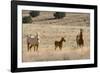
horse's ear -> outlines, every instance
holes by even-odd
[[[29,37],[29,35],[27,34],[23,34],[23,38]]]

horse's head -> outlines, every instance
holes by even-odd
[[[63,37],[60,39],[65,42],[66,42],[65,38]]]
[[[83,29],[80,29],[80,32],[83,32]]]
[[[27,37],[27,38],[32,36],[30,35],[32,34],[24,34],[23,37]]]
[[[35,38],[39,41],[40,41],[40,38],[38,32],[36,32]]]

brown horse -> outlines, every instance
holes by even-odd
[[[76,36],[76,40],[77,46],[82,47],[84,46],[84,42],[83,35],[83,29],[80,29],[80,33]]]
[[[55,51],[58,46],[60,50],[62,50],[63,42],[67,41],[63,38],[65,37],[62,37],[60,41],[55,41]]]
[[[34,47],[34,51],[38,51],[39,41],[38,34],[37,34],[33,37],[27,35],[27,46],[28,52],[30,50],[31,52],[31,48]]]

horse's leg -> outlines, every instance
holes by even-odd
[[[78,40],[76,40],[76,45],[78,49],[79,44]]]
[[[31,49],[33,45],[30,45],[30,51]]]
[[[27,49],[29,52],[29,43],[27,43]]]
[[[59,46],[59,49],[62,50],[62,46]]]
[[[77,49],[79,47],[79,43],[77,41]]]
[[[38,43],[37,46],[36,51],[38,51],[38,45],[39,47]]]
[[[77,39],[77,48],[81,47],[80,46],[80,39]]]
[[[57,47],[58,46],[55,46],[55,51]]]
[[[84,40],[82,40],[82,46],[84,46]]]
[[[35,44],[34,46],[34,52],[35,50]]]

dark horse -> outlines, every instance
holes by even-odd
[[[58,46],[60,50],[62,50],[63,42],[67,41],[63,38],[65,37],[62,37],[60,41],[55,41],[55,51]]]
[[[84,46],[83,33],[83,29],[80,29],[80,33],[76,36],[76,40],[77,46],[82,47]]]

